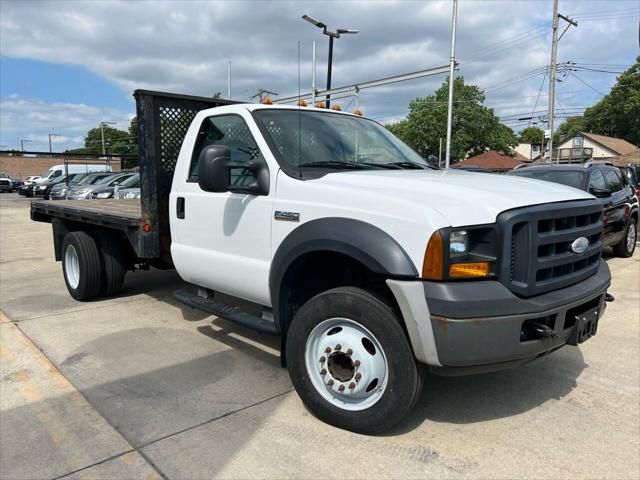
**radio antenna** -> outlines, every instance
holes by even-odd
[[[301,43],[298,39],[297,45],[298,63],[298,146],[299,168],[299,177],[302,178],[302,167],[301,144],[301,111],[300,113],[302,107],[301,102],[301,76],[300,57]]]

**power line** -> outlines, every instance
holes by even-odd
[[[597,93],[604,97],[605,95],[605,94],[601,92],[577,76],[575,72],[571,72],[572,75],[581,82],[590,88]]]
[[[543,88],[546,76],[546,72],[545,72],[540,86],[536,100],[533,107],[532,115],[533,117],[533,110],[534,112],[536,108]]]

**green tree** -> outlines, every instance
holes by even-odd
[[[457,77],[454,82],[453,128],[451,150],[452,162],[460,161],[468,155],[475,155],[490,150],[496,150],[512,156],[511,148],[518,143],[515,133],[509,128],[501,123],[493,110],[484,106],[485,94],[475,85],[465,85],[463,77]],[[409,112],[405,120],[386,126],[389,130],[404,141],[425,158],[431,155],[438,155],[440,137],[446,139],[448,86],[448,80],[432,95],[410,101]]]
[[[544,133],[542,129],[535,127],[525,127],[520,133],[519,137],[519,141],[523,143],[535,143],[539,144],[542,141]]]
[[[107,154],[124,154],[133,152],[134,145],[128,131],[121,130],[104,125],[104,140],[105,150]],[[102,154],[102,130],[100,126],[98,127],[90,129],[85,138],[85,142],[84,153]]]
[[[637,56],[635,64],[618,77],[617,81],[608,94],[594,105],[586,110],[584,114],[584,125],[586,130],[590,132],[624,139],[633,144],[640,145],[640,56]]]
[[[212,99],[221,99],[222,97],[222,95],[220,91],[215,92],[212,96]]]
[[[554,133],[554,145],[558,145],[563,138],[576,132],[581,131],[586,131],[585,121],[583,117],[574,116],[566,119],[558,128]]]

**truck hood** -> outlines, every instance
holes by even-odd
[[[507,210],[527,206],[584,199],[595,199],[589,193],[563,185],[545,181],[512,176],[451,170],[370,170],[368,171],[338,172],[328,174],[311,182],[323,185],[330,189],[343,189],[373,194],[382,200],[387,196],[389,204],[395,201],[405,204],[414,204],[417,209],[434,208],[453,226],[468,225],[471,218],[474,224],[491,223],[495,222],[497,215]]]

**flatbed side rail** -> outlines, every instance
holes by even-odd
[[[191,123],[199,111],[223,105],[239,103],[234,101],[143,90],[135,90],[134,94],[137,112],[142,224],[146,226],[140,234],[141,246],[139,256],[143,258],[157,258],[167,254],[170,246],[169,217],[169,196],[175,167],[183,140]]]

